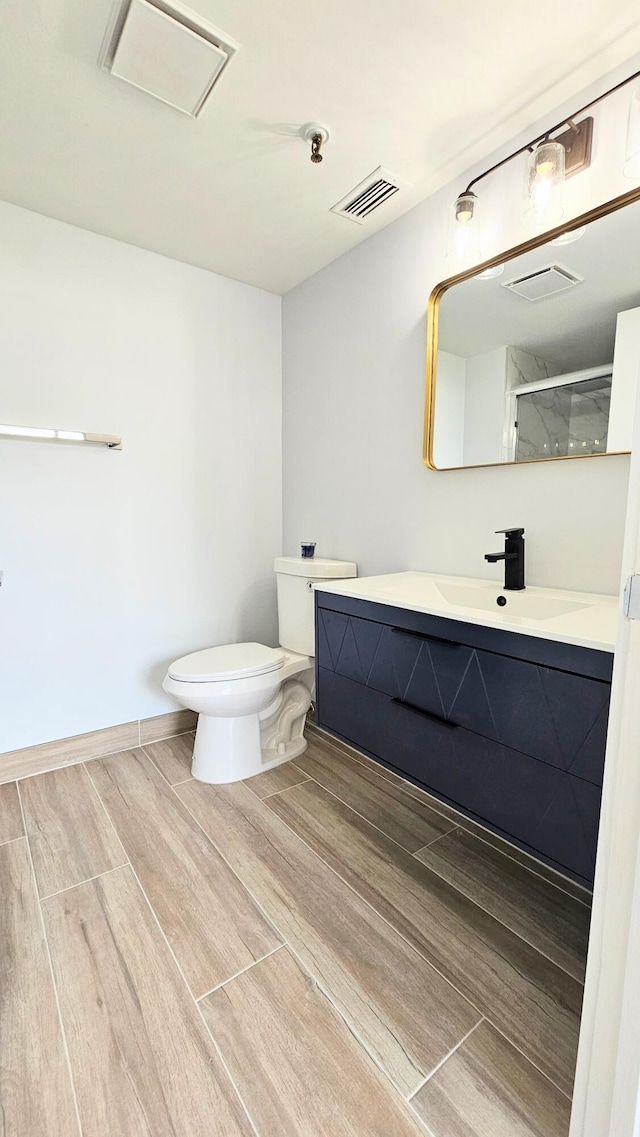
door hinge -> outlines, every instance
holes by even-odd
[[[640,575],[633,575],[628,578],[625,586],[624,595],[624,611],[627,618],[635,620],[640,620]]]

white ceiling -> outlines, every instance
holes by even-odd
[[[98,60],[112,9],[112,0],[4,0],[0,14],[0,198],[88,229],[278,292],[286,291],[389,222],[608,70],[640,50],[637,0],[535,0],[268,0],[190,0],[200,15],[242,44],[197,121],[189,118],[99,69]],[[380,164],[415,184],[413,189],[397,195],[364,227],[329,212],[331,206]],[[322,165],[312,165],[298,128],[310,119],[327,123],[332,133]]]
[[[618,313],[640,305],[640,201],[634,203],[591,223],[578,241],[561,247],[546,244],[506,262],[503,275],[490,280],[470,279],[452,287],[442,298],[439,311],[439,345],[441,349],[467,358],[508,344],[533,353],[565,372],[612,362]],[[578,285],[545,298],[530,302],[504,288],[503,284],[554,263],[584,278]]]

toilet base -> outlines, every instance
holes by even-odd
[[[311,700],[310,691],[302,681],[292,679],[284,682],[271,704],[259,713],[235,717],[215,717],[201,713],[198,720],[192,766],[193,778],[210,784],[226,784],[250,778],[300,756],[307,749],[307,742],[303,735],[306,716]]]

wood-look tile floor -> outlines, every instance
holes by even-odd
[[[310,728],[308,751],[297,761],[242,783],[212,788],[190,778],[191,733],[0,787],[0,962],[3,994],[0,1009],[0,1131],[12,1137],[556,1137],[567,1137],[590,913],[588,896],[380,766]]]

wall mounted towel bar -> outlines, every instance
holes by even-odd
[[[0,438],[12,438],[32,440],[71,442],[82,442],[105,445],[108,449],[122,450],[122,439],[117,436],[88,432],[69,431],[50,428],[39,428],[35,427],[0,424]]]

